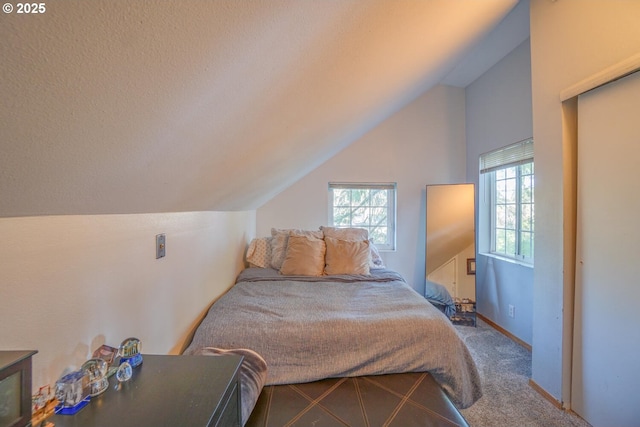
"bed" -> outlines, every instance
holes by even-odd
[[[425,280],[425,298],[432,304],[445,314],[449,318],[455,315],[456,311],[455,301],[451,296],[445,286],[428,280]]]
[[[294,384],[311,382],[327,378],[355,377],[410,372],[429,372],[459,408],[470,407],[481,395],[480,378],[468,349],[447,317],[407,284],[399,273],[385,268],[376,250],[366,235],[325,228],[314,232],[272,229],[272,238],[253,239],[246,255],[250,266],[240,273],[234,286],[213,304],[183,354],[207,354],[207,349],[250,349],[266,360],[267,370],[265,385]]]

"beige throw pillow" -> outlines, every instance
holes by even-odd
[[[325,264],[325,274],[329,275],[342,274],[355,274],[370,275],[370,255],[369,240],[353,241],[341,240],[325,236],[326,247]]]
[[[326,246],[324,240],[304,236],[290,235],[288,241],[286,255],[279,272],[284,275],[322,276],[324,271]]]
[[[323,235],[322,231],[295,229],[284,229],[272,228],[271,231],[272,236],[271,245],[271,259],[270,266],[275,269],[279,270],[281,267],[286,255],[288,240],[290,235],[312,237],[322,239]]]
[[[326,236],[336,239],[351,241],[359,241],[368,240],[368,230],[361,228],[344,228],[321,226],[320,229],[324,234]]]

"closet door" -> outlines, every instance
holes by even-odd
[[[571,408],[595,427],[614,426],[637,426],[640,419],[640,246],[640,73],[636,73],[579,96],[578,105],[577,234],[577,252],[574,337]]]

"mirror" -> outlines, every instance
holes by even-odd
[[[474,184],[447,184],[443,185],[426,185],[426,206],[425,297],[444,312],[454,323],[475,326],[475,304],[476,300],[475,277],[475,191]]]

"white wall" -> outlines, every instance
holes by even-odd
[[[575,225],[571,203],[571,140],[574,136],[569,129],[571,118],[563,114],[559,93],[583,79],[640,51],[640,2],[634,1],[613,0],[609,1],[531,1],[531,29],[533,132],[535,143],[536,186],[535,190],[536,214],[534,297],[532,380],[558,400],[566,402],[570,399],[570,369],[573,287],[574,266],[570,236]]]
[[[527,40],[466,88],[467,177],[479,190],[478,167],[480,154],[529,138],[533,135],[532,121],[531,68],[529,39]],[[527,343],[532,343],[533,317],[533,268],[495,258],[491,258],[481,254],[488,249],[478,246],[478,252],[476,280],[477,284],[477,311],[492,321]],[[482,210],[485,199],[482,194],[478,194],[477,207]],[[515,309],[515,318],[508,317],[508,305],[513,305]],[[478,223],[479,233],[483,225]],[[536,265],[537,259],[538,248],[536,248]]]
[[[382,256],[388,267],[400,272],[420,294],[424,293],[426,184],[462,183],[465,179],[465,136],[464,89],[447,86],[437,86],[394,115],[257,210],[257,236],[270,235],[270,227],[316,229],[321,225],[326,225],[328,216],[328,181],[378,182],[397,182],[397,250],[393,252],[383,252]]]
[[[141,338],[144,352],[163,354],[180,352],[194,327],[211,302],[230,287],[243,264],[243,256],[247,241],[255,234],[255,211],[232,213],[206,212],[163,214],[22,217],[0,219],[0,349],[38,349],[33,361],[33,388],[53,383],[67,366],[78,368],[102,344],[117,346],[125,338],[132,336]],[[166,233],[166,257],[155,260],[155,234]]]

